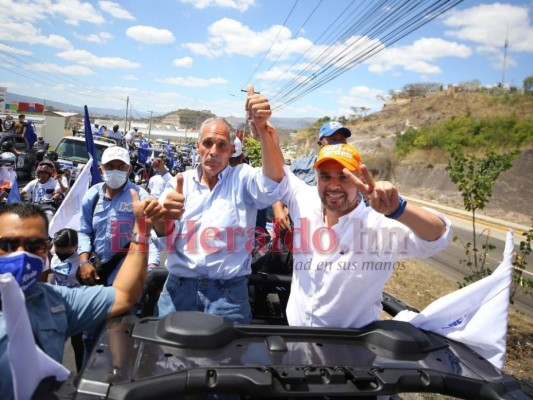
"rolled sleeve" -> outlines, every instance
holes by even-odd
[[[426,258],[430,257],[443,250],[450,244],[453,232],[451,222],[446,216],[441,213],[429,208],[423,207],[423,208],[439,217],[445,224],[445,232],[437,239],[432,241],[428,241],[420,238],[413,234],[414,241],[417,252],[416,256],[422,258]]]

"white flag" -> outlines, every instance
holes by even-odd
[[[409,322],[419,328],[436,333],[465,344],[489,361],[499,369],[503,368],[505,356],[510,287],[512,280],[512,257],[514,245],[514,234],[510,230],[507,235],[504,253],[502,262],[491,275],[436,300],[419,313],[408,311],[403,311],[396,315],[394,319]]]
[[[67,194],[61,205],[56,212],[50,223],[49,230],[49,236],[53,237],[56,232],[64,228],[70,228],[79,231],[82,212],[82,200],[89,187],[91,175],[91,169],[93,161],[91,157],[89,160]]]
[[[69,372],[64,366],[47,355],[36,345],[24,300],[24,295],[11,273],[0,274],[0,287],[6,330],[8,339],[7,354],[12,376],[15,400],[26,400],[31,399],[33,393],[42,379],[54,375],[59,382],[68,379]]]

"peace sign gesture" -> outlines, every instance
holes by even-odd
[[[343,172],[354,184],[359,191],[363,193],[368,200],[372,208],[381,214],[388,215],[392,214],[399,208],[400,200],[397,189],[393,184],[387,181],[375,181],[372,175],[365,164],[361,164],[360,169],[363,180],[345,168],[344,168]]]

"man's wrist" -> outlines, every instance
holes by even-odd
[[[146,244],[149,242],[150,238],[150,234],[148,234],[148,235],[137,232],[132,232],[130,239],[131,242],[139,244]]]
[[[404,212],[407,204],[407,201],[400,196],[399,197],[399,204],[397,208],[393,213],[385,215],[388,218],[392,219],[396,219],[400,217]]]

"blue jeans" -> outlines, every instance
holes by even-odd
[[[201,311],[210,314],[214,314],[239,324],[249,324],[251,321],[251,310],[248,293],[247,277],[239,277],[227,280],[202,279],[178,277],[174,275],[169,274],[158,302],[156,312],[158,316],[162,317],[172,312],[179,311]]]

